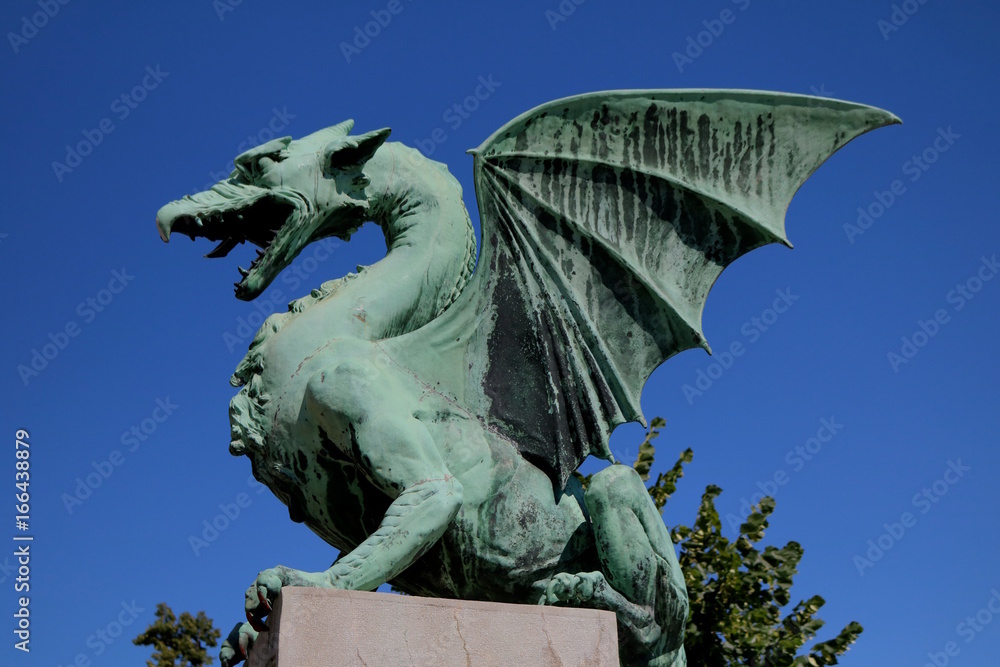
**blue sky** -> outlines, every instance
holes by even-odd
[[[243,593],[258,571],[279,563],[306,570],[324,570],[336,555],[250,477],[249,461],[228,455],[228,379],[263,314],[384,252],[380,231],[370,226],[349,242],[312,247],[254,304],[232,298],[237,257],[205,261],[209,241],[161,243],[152,222],[159,206],[216,180],[238,152],[275,134],[299,136],[351,117],[360,131],[392,126],[393,136],[450,165],[474,211],[470,149],[525,109],[566,95],[621,88],[750,88],[825,95],[887,108],[905,122],[858,139],[826,163],[792,200],[786,223],[795,251],[773,246],[748,254],[722,275],[708,301],[703,326],[716,357],[692,349],[655,372],[643,395],[644,412],[668,419],[658,445],[658,468],[668,467],[686,446],[696,455],[667,510],[667,523],[691,522],[705,484],[723,487],[717,506],[727,522],[762,490],[776,497],[768,543],[800,542],[806,549],[793,597],[825,596],[823,640],[854,619],[866,630],[842,665],[996,664],[1000,625],[997,512],[1000,496],[997,327],[1000,302],[1000,236],[995,217],[997,7],[991,3],[718,0],[706,3],[516,2],[481,5],[406,0],[343,4],[219,0],[146,4],[11,0],[0,9],[5,159],[0,257],[5,318],[0,474],[9,504],[0,537],[0,662],[6,665],[135,665],[149,655],[128,641],[150,622],[159,600],[179,611],[204,609],[225,632],[243,617]],[[30,432],[31,653],[15,651],[14,493],[16,430]],[[622,459],[634,457],[642,429],[632,425],[615,432],[611,448]],[[386,24],[360,39],[374,12]],[[191,536],[213,539],[193,548]]]

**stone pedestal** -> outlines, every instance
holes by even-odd
[[[248,667],[447,667],[514,666],[577,667],[619,667],[615,614],[598,610],[437,599],[365,592],[291,587],[282,589],[269,620],[270,631],[261,633],[249,656]]]

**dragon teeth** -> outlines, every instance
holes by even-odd
[[[238,270],[241,275],[241,276],[246,277],[249,273],[249,271],[240,266],[238,266]]]
[[[227,255],[238,243],[238,241],[230,237],[221,242],[220,244],[205,256],[209,258],[215,258]]]

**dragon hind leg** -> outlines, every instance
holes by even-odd
[[[560,574],[545,582],[545,603],[584,604],[614,611],[618,618],[622,664],[649,667],[678,667],[686,665],[683,647],[683,633],[689,608],[683,577],[667,530],[639,476],[630,466],[613,465],[594,475],[585,495],[585,503],[590,515],[603,572]]]

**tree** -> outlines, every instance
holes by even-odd
[[[797,655],[805,643],[813,639],[825,622],[814,615],[826,603],[819,594],[800,601],[782,619],[782,611],[791,601],[790,588],[803,552],[802,546],[792,540],[782,548],[769,545],[760,550],[755,546],[763,540],[769,517],[776,507],[773,498],[767,496],[754,506],[734,542],[721,535],[721,520],[713,502],[723,489],[710,484],[705,490],[693,527],[678,525],[670,530],[674,543],[680,545],[679,561],[686,583],[690,605],[685,641],[688,664],[709,667],[733,667],[737,665],[756,667],[810,667],[838,664],[837,657],[845,653],[863,631],[862,625],[852,621],[833,639],[815,644],[803,655]],[[648,488],[650,495],[661,514],[687,464],[693,460],[693,451],[687,448],[669,471],[660,474]],[[652,442],[666,423],[662,418],[654,418],[633,465],[644,481],[649,481],[655,452]],[[585,485],[590,477],[579,476]]]
[[[208,654],[207,647],[215,647],[221,632],[213,626],[213,621],[200,610],[196,616],[192,616],[187,612],[181,612],[179,620],[166,602],[157,604],[156,619],[145,631],[133,640],[134,645],[151,646],[155,648],[151,661],[146,662],[147,667],[198,667],[211,664],[213,660]]]

